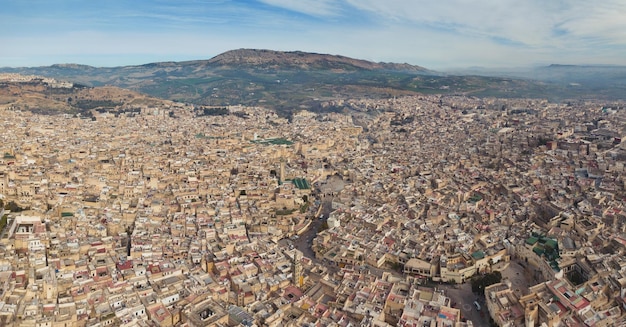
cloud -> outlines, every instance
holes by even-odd
[[[331,17],[339,15],[340,6],[339,6],[337,1],[329,0],[259,0],[259,1],[268,5],[281,8],[315,17]]]
[[[599,3],[589,2],[581,2],[579,6],[569,12],[569,15],[564,18],[559,27],[574,37],[604,43],[613,44],[626,45],[626,2],[621,1],[604,1]]]
[[[351,5],[359,9],[384,18],[391,24],[411,24],[417,27],[445,30],[464,36],[478,38],[482,37],[497,40],[505,40],[509,43],[531,47],[565,46],[576,41],[580,38],[605,40],[615,44],[626,44],[626,2],[619,0],[589,1],[576,0],[560,1],[527,0],[523,1],[507,0],[478,1],[458,0],[439,1],[417,0],[388,0],[384,2],[376,0],[345,0]]]
[[[599,63],[626,64],[626,0],[589,1],[585,0],[483,0],[479,1],[463,0],[289,0],[180,0],[174,5],[168,0],[129,2],[113,0],[107,3],[95,2],[77,3],[70,8],[41,1],[35,6],[20,2],[9,2],[0,15],[0,27],[12,32],[0,36],[0,55],[4,58],[3,65],[29,61],[44,63],[76,61],[94,65],[109,64],[117,55],[117,64],[140,63],[141,58],[172,60],[210,57],[224,51],[237,48],[260,48],[282,50],[296,50],[336,54],[377,61],[407,62],[435,69],[475,65],[486,66],[516,66],[540,63],[563,63],[580,64]]]

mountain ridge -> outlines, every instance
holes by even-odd
[[[243,49],[232,50],[222,53],[208,60],[208,63],[214,64],[231,65],[250,65],[254,66],[275,65],[279,67],[285,67],[303,69],[337,68],[338,69],[352,67],[355,69],[378,70],[403,71],[412,72],[433,72],[423,67],[404,63],[400,64],[396,63],[375,62],[338,55],[324,54],[299,51],[281,51],[262,49]]]
[[[146,68],[179,66],[229,66],[268,67],[282,69],[339,69],[344,68],[375,70],[402,71],[420,73],[440,74],[424,67],[407,63],[377,62],[337,55],[299,51],[282,51],[262,49],[241,48],[224,52],[208,59],[200,59],[180,61],[167,61],[153,62],[136,65],[108,66],[94,66],[76,63],[58,63],[47,66],[25,67],[0,67],[0,70],[44,69],[48,68],[59,69],[82,69],[86,70],[101,69],[109,70],[114,69]]]
[[[540,98],[555,101],[595,98],[605,100],[624,99],[626,92],[626,71],[569,67],[546,67],[521,73],[482,75],[478,72],[467,75],[445,74],[414,65],[393,63],[380,63],[343,56],[295,51],[280,51],[261,49],[236,49],[219,54],[209,59],[181,61],[168,61],[129,66],[107,67],[96,67],[78,64],[58,64],[50,66],[27,68],[0,68],[0,72],[6,72],[49,77],[88,86],[115,86],[140,92],[158,98],[201,105],[218,106],[238,104],[255,106],[262,105],[287,114],[297,108],[318,108],[323,101],[352,98],[390,98],[395,96],[429,94],[451,94],[483,97],[522,98]]]

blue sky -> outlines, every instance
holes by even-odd
[[[517,67],[555,63],[566,64],[611,64],[626,65],[626,1],[620,0],[437,0],[179,0],[175,1],[111,0],[0,0],[0,66],[37,66],[58,63],[77,63],[95,66],[114,66],[210,58],[227,50],[245,48],[296,50],[343,55],[372,61],[403,62],[440,70],[478,66],[483,67]]]

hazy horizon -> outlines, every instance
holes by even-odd
[[[104,2],[62,1],[11,1],[5,1],[0,18],[0,27],[9,32],[1,36],[0,67],[30,67],[69,63],[101,67],[136,65],[158,62],[208,59],[229,50],[247,48],[311,52],[345,56],[378,62],[406,63],[444,71],[481,67],[487,69],[504,69],[555,64],[593,65],[626,65],[626,3],[615,0],[593,3],[578,0],[559,3],[531,1],[521,3],[508,1],[469,3],[458,0],[436,3],[406,0],[260,0],[252,1],[206,0],[125,2],[117,0]]]
[[[484,66],[469,66],[465,67],[459,66],[453,66],[436,69],[426,66],[404,62],[380,61],[374,61],[372,62],[407,64],[418,66],[428,69],[445,73],[466,72],[477,71],[481,72],[500,73],[527,72],[532,69],[547,67],[552,65],[559,66],[571,66],[607,68],[612,67],[626,67],[626,64],[622,65],[618,64],[599,64],[591,63],[569,64],[554,63],[530,64],[523,66],[500,66],[496,67]],[[20,66],[0,66],[0,68],[28,68],[47,67],[57,65],[73,65],[88,66],[96,68],[111,68],[131,66],[141,66],[155,63],[174,62],[183,62],[208,60],[225,52],[205,57],[191,58],[182,58],[178,60],[173,60],[166,57],[156,57],[152,61],[130,62],[128,64],[106,65],[92,65],[79,62],[58,62],[42,65]],[[344,54],[336,53],[331,53],[309,52],[319,54],[345,56]],[[275,51],[296,52],[307,52],[297,49],[292,50],[277,50]],[[353,59],[364,60],[369,60],[363,58],[348,56]],[[253,50],[275,50],[273,49],[268,49],[256,48]],[[237,49],[225,50],[232,51]]]

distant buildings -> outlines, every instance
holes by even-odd
[[[580,102],[571,107],[528,99],[482,99],[460,96],[426,96],[381,100],[345,100],[360,116],[302,111],[289,122],[261,108],[233,107],[246,115],[198,117],[183,103],[172,107],[138,106],[133,114],[94,113],[95,120],[17,112],[1,106],[0,187],[3,201],[29,210],[9,213],[0,238],[0,326],[470,326],[462,320],[468,313],[433,283],[465,283],[477,275],[499,269],[514,260],[523,266],[533,286],[527,294],[506,281],[486,288],[486,311],[500,326],[616,326],[622,324],[626,290],[624,179],[626,149],[616,140],[625,138],[626,113],[609,105]],[[303,238],[314,225],[321,230],[312,240]]]

